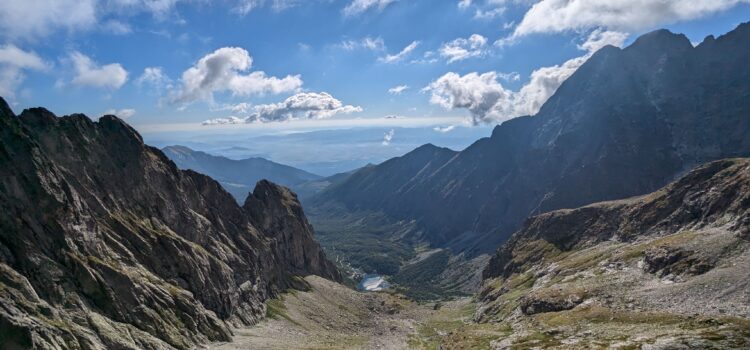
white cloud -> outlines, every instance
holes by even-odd
[[[452,131],[458,126],[456,125],[450,125],[444,127],[438,126],[434,127],[433,130],[440,133],[447,133]]]
[[[116,20],[111,20],[106,22],[102,25],[102,29],[103,29],[107,32],[117,35],[126,35],[132,33],[132,29],[130,25],[126,23]]]
[[[260,8],[264,6],[268,3],[270,3],[270,6],[273,11],[279,12],[298,5],[300,0],[239,0],[236,7],[233,8],[233,12],[237,13],[241,15],[246,15],[255,9]]]
[[[0,95],[8,99],[15,99],[16,91],[23,82],[25,78],[24,70],[41,71],[46,71],[50,68],[50,64],[46,62],[34,52],[28,52],[18,48],[14,45],[5,45],[0,47]]]
[[[377,9],[378,11],[382,11],[385,7],[398,0],[354,0],[342,10],[343,14],[348,17],[358,15],[363,13],[373,8]]]
[[[97,0],[47,0],[21,1],[5,0],[0,2],[0,35],[14,39],[31,39],[45,36],[58,29],[69,30],[87,29],[97,23],[96,12]]]
[[[551,97],[563,82],[569,77],[599,49],[608,44],[620,47],[624,44],[627,34],[595,30],[589,36],[578,48],[588,51],[584,56],[573,58],[560,65],[540,68],[532,72],[530,79],[519,91],[512,91],[502,86],[498,79],[513,79],[514,75],[505,75],[493,71],[482,74],[470,73],[463,76],[453,72],[449,72],[431,83],[423,91],[431,93],[430,102],[448,109],[466,109],[470,112],[473,124],[486,123],[495,123],[521,116],[536,114],[544,103]]]
[[[577,47],[581,50],[586,51],[590,54],[592,54],[604,47],[608,45],[612,45],[618,47],[622,47],[629,34],[615,31],[606,31],[601,29],[597,29],[592,31],[587,40]]]
[[[349,105],[345,105],[339,100],[327,93],[323,92],[321,93],[299,93],[294,95],[279,103],[274,104],[258,105],[253,108],[254,112],[245,117],[238,117],[220,118],[204,121],[203,125],[237,124],[254,123],[262,123],[280,121],[286,121],[306,119],[318,120],[323,119],[327,119],[340,114],[349,114],[363,111],[361,107]]]
[[[394,55],[387,55],[384,57],[379,58],[379,61],[385,63],[396,63],[402,60],[407,57],[410,53],[416,49],[420,43],[417,41],[413,41],[401,51]]]
[[[140,13],[144,12],[149,13],[154,17],[158,19],[163,19],[169,16],[173,11],[178,0],[114,0],[102,1],[100,0],[100,10],[103,12],[112,12],[120,14],[127,13]]]
[[[552,33],[573,30],[582,30],[602,27],[610,30],[623,31],[637,31],[649,29],[669,23],[700,18],[715,13],[729,9],[740,3],[750,3],[750,0],[610,0],[606,1],[596,0],[542,0],[532,6],[527,12],[515,30],[513,36],[517,37],[537,33]]]
[[[381,51],[385,50],[385,43],[383,39],[379,37],[377,38],[366,37],[359,40],[344,40],[338,45],[345,50],[352,51],[358,49],[365,49],[373,51]]]
[[[10,66],[21,69],[44,70],[49,69],[49,64],[42,59],[35,53],[22,50],[14,45],[10,44],[8,45],[0,46],[0,65]]]
[[[128,72],[118,63],[114,63],[103,65],[98,64],[85,55],[77,51],[74,51],[69,54],[69,58],[73,65],[75,71],[75,75],[71,82],[75,85],[102,88],[118,89],[125,84],[128,78]]]
[[[166,18],[172,13],[178,0],[37,0],[29,1],[5,0],[0,2],[0,36],[13,40],[31,40],[41,38],[59,31],[75,32],[99,28],[117,34],[127,34],[132,30],[127,23],[117,20],[111,20],[101,23],[100,19],[113,17],[122,18],[147,13],[158,19]]]
[[[170,88],[172,82],[170,78],[164,73],[162,67],[146,67],[144,71],[135,81],[138,86],[149,85],[158,91],[166,88]]]
[[[400,85],[389,89],[388,92],[393,95],[399,95],[409,88],[409,86],[405,85]]]
[[[465,9],[471,6],[472,4],[472,0],[459,0],[458,3],[458,4],[459,9]]]
[[[118,110],[112,109],[110,109],[106,111],[105,110],[104,115],[114,115],[122,119],[126,119],[131,117],[136,114],[136,110],[134,109],[122,109]]]
[[[485,47],[487,43],[487,39],[479,34],[474,34],[467,38],[458,38],[450,42],[444,44],[439,50],[440,56],[448,59],[448,63],[459,61],[474,57],[483,57],[486,53]]]
[[[389,146],[395,134],[395,130],[394,129],[390,129],[389,131],[385,133],[383,138],[382,145],[385,146]]]
[[[252,58],[246,50],[238,47],[225,47],[216,50],[200,59],[197,63],[182,74],[180,90],[174,93],[172,101],[183,105],[199,100],[213,102],[213,93],[227,91],[236,96],[261,95],[269,93],[274,94],[296,91],[300,89],[303,83],[299,75],[289,75],[283,78],[270,77],[261,71],[250,71],[252,64]]]
[[[511,72],[509,73],[498,73],[498,77],[503,80],[506,81],[519,81],[521,77],[519,73],[517,72]]]

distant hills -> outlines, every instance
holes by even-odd
[[[237,201],[243,203],[258,181],[264,179],[292,188],[303,183],[322,179],[322,177],[293,167],[273,162],[266,159],[257,157],[239,160],[235,160],[220,156],[213,155],[200,151],[196,151],[184,146],[169,146],[161,150],[182,169],[190,169],[209,176],[220,182],[225,189],[234,196]]]
[[[744,24],[720,38],[709,37],[694,47],[686,36],[660,30],[642,36],[625,49],[608,46],[595,53],[545,104],[537,115],[518,118],[503,123],[495,128],[491,137],[482,139],[459,153],[427,144],[403,156],[354,173],[346,180],[321,192],[310,201],[313,208],[337,208],[347,214],[362,212],[381,212],[396,222],[415,222],[414,234],[387,237],[392,240],[422,241],[472,256],[492,251],[518,229],[529,216],[563,208],[572,208],[595,202],[629,197],[654,191],[700,164],[717,159],[750,155],[750,25]]]

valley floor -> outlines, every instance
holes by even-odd
[[[254,327],[237,330],[233,342],[212,345],[209,349],[222,350],[257,349],[436,349],[441,338],[470,323],[475,309],[471,298],[463,298],[438,304],[413,302],[400,296],[383,292],[375,293],[362,293],[315,276],[310,276],[305,279],[313,287],[308,292],[296,291],[285,294],[282,298],[270,301],[267,319]],[[503,336],[498,333],[494,337]]]

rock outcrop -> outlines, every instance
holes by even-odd
[[[507,344],[519,344],[529,340],[529,334],[542,334],[546,345],[575,344],[574,348],[609,347],[647,348],[655,344],[669,344],[668,348],[746,348],[750,343],[750,335],[747,331],[750,309],[746,299],[750,293],[750,242],[746,235],[750,221],[750,159],[727,159],[703,165],[657,192],[629,199],[595,204],[575,209],[553,211],[533,217],[498,250],[484,271],[484,284],[478,296],[479,306],[475,319],[481,322],[504,323],[515,332],[504,340]]]
[[[145,145],[137,132],[117,117],[105,116],[94,122],[82,114],[59,117],[42,108],[29,109],[16,116],[0,98],[0,341],[4,348],[71,349],[187,349],[209,341],[230,340],[233,326],[253,324],[265,315],[264,300],[291,286],[300,286],[298,275],[314,274],[340,281],[339,271],[324,257],[294,195],[284,188],[262,181],[243,208],[215,180],[192,171],[181,171],[159,150]]]

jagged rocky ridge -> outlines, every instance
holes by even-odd
[[[298,275],[316,274],[337,281],[342,277],[322,252],[294,194],[286,188],[261,181],[242,207],[214,180],[192,171],[181,171],[157,149],[145,145],[136,131],[114,116],[103,116],[97,123],[79,114],[59,118],[43,108],[28,109],[16,117],[5,102],[0,98],[0,341],[4,348],[69,349],[186,349],[210,341],[230,340],[233,326],[253,324],[265,315],[264,300],[289,287],[306,287]]]
[[[708,37],[695,48],[685,36],[662,30],[646,34],[624,49],[608,46],[596,53],[564,83],[535,116],[516,118],[496,127],[491,137],[480,140],[460,153],[427,145],[404,156],[358,172],[342,183],[325,190],[310,202],[314,207],[340,202],[347,211],[381,210],[396,220],[416,220],[420,237],[433,245],[471,254],[490,252],[517,230],[528,216],[563,208],[572,208],[600,201],[624,198],[654,191],[698,165],[712,160],[750,155],[750,65],[750,24],[743,24],[720,38]]]
[[[713,162],[699,167],[661,190],[641,197],[595,204],[579,208],[554,211],[533,217],[498,250],[484,271],[484,285],[478,296],[480,306],[476,316],[479,321],[507,322],[520,333],[535,329],[555,335],[547,339],[551,344],[575,340],[601,341],[626,338],[631,346],[664,342],[664,348],[734,348],[750,346],[750,307],[747,303],[750,287],[747,282],[750,277],[750,159],[729,159]],[[545,324],[558,326],[556,331],[542,328]],[[575,331],[566,328],[568,324],[576,325]],[[719,330],[705,330],[717,325]]]

